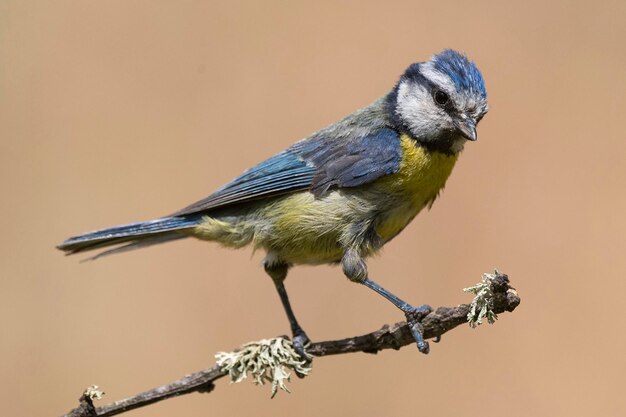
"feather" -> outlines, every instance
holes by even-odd
[[[399,169],[401,158],[401,150],[399,136],[396,131],[388,128],[383,128],[367,135],[351,138],[333,138],[323,131],[295,144],[291,147],[247,171],[208,197],[193,204],[173,214],[177,216],[200,213],[230,205],[246,203],[261,198],[268,198],[299,191],[310,190],[318,197],[322,195],[332,187],[354,187],[371,182],[381,177],[395,172]]]
[[[154,238],[153,242],[158,243],[165,240],[173,240],[172,236],[177,238],[186,236],[177,232],[178,231],[195,227],[200,220],[200,216],[190,216],[186,217],[169,217],[143,222],[132,223],[94,231],[71,237],[60,244],[57,248],[69,254],[81,252],[124,243]]]

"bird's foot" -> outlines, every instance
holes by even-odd
[[[302,329],[297,330],[299,331],[294,332],[292,338],[292,342],[294,349],[298,354],[307,364],[311,362],[313,358],[306,353],[305,349],[311,342],[307,335]],[[296,372],[296,374],[299,378],[303,378],[305,376]]]
[[[422,305],[418,307],[412,307],[404,312],[410,329],[415,340],[419,351],[425,354],[429,353],[429,346],[428,342],[424,340],[424,329],[421,321],[434,310],[428,305]]]

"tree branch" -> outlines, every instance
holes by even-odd
[[[207,393],[214,389],[213,381],[228,375],[228,371],[217,365],[216,366],[191,374],[171,383],[144,392],[128,398],[95,408],[93,404],[89,389],[79,399],[79,406],[68,413],[63,417],[77,417],[112,416],[173,397],[194,392]],[[384,349],[397,349],[416,342],[406,322],[400,322],[392,325],[385,325],[380,329],[364,335],[338,340],[312,343],[306,350],[309,355],[316,357],[356,352],[375,353]],[[448,331],[468,321],[470,305],[462,304],[455,307],[439,307],[423,319],[424,338],[438,338]],[[488,284],[493,294],[492,311],[497,314],[513,311],[521,301],[514,289],[510,287],[508,277],[497,272],[494,279]]]

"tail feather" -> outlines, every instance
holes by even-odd
[[[128,245],[106,251],[89,259],[94,259],[105,255],[148,246],[169,241],[183,238],[187,236],[178,232],[187,229],[191,229],[197,225],[200,219],[197,215],[187,217],[167,217],[150,221],[133,223],[113,227],[94,231],[71,237],[56,247],[68,255],[125,243]]]
[[[165,243],[176,240],[187,238],[188,236],[184,234],[172,232],[154,236],[142,238],[141,240],[132,241],[117,247],[100,252],[95,255],[85,259],[81,260],[81,262],[92,261],[107,256],[117,254],[142,248],[158,244]]]

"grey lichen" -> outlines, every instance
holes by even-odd
[[[91,400],[100,400],[105,394],[105,392],[101,391],[97,385],[93,385],[85,389],[83,395]]]
[[[266,382],[271,382],[271,397],[275,396],[279,388],[284,391],[290,392],[286,385],[290,378],[291,373],[287,369],[297,372],[301,376],[307,376],[311,370],[311,363],[304,362],[295,350],[291,341],[284,338],[274,338],[247,343],[239,350],[232,352],[220,352],[216,354],[217,364],[229,373],[232,383],[238,383],[247,378],[248,373],[252,375],[256,384],[262,385]]]
[[[487,273],[483,274],[481,282],[473,286],[463,289],[464,292],[470,292],[476,295],[475,296],[470,305],[470,309],[467,316],[467,321],[472,328],[482,324],[483,319],[486,318],[489,324],[493,324],[497,319],[497,314],[493,311],[494,299],[494,294],[492,288],[493,281],[499,274],[497,270],[493,274]]]

